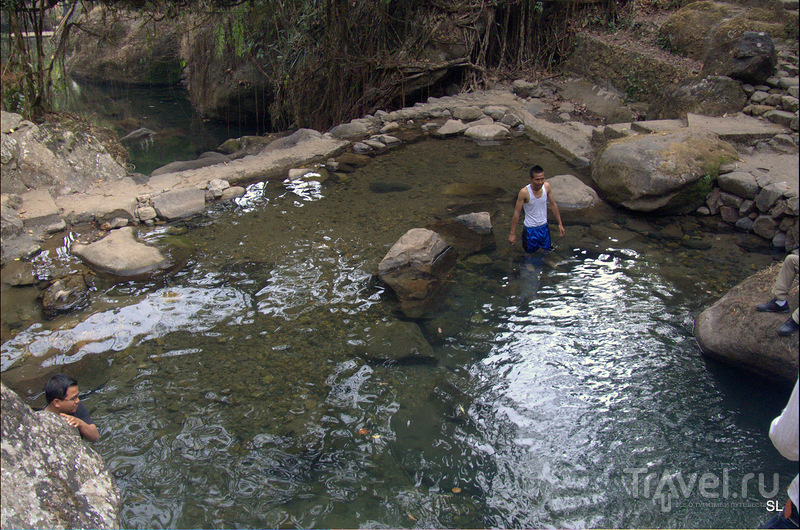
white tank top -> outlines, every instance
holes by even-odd
[[[547,223],[547,193],[544,185],[542,188],[542,197],[536,198],[530,184],[527,187],[529,194],[529,201],[523,204],[523,208],[525,213],[524,226],[529,227],[535,227],[543,225]]]

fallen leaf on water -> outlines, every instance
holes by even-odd
[[[379,434],[375,434],[371,437],[374,439],[376,439],[380,438],[380,435]]]
[[[407,514],[407,515],[411,520],[416,521],[418,520],[413,516],[411,514]]]
[[[451,491],[456,494],[461,493],[461,488],[457,487],[453,487]]]
[[[361,435],[364,435],[369,434],[370,430],[366,428],[362,428],[357,432]]]

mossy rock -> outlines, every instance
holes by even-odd
[[[706,1],[700,1],[687,5],[676,12],[659,28],[658,42],[666,49],[677,54],[699,60],[703,57],[707,40],[710,31],[725,20],[736,14],[738,9],[728,4]]]
[[[681,214],[690,212],[702,205],[718,174],[721,166],[736,159],[737,155],[735,148],[711,133],[686,129],[680,129],[666,133],[637,136],[620,139],[609,143],[595,161],[592,172],[592,177],[598,189],[607,201],[631,210],[668,214]]]

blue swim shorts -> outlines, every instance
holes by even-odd
[[[549,227],[547,223],[536,227],[523,227],[522,236],[522,245],[524,250],[529,253],[532,253],[541,248],[548,250],[552,249]]]

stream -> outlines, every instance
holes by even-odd
[[[704,358],[692,335],[693,318],[738,282],[781,257],[753,244],[751,236],[721,228],[710,219],[645,217],[605,207],[586,214],[565,212],[566,236],[553,235],[556,250],[544,259],[529,259],[506,241],[516,191],[527,183],[527,168],[538,162],[552,175],[577,172],[544,147],[524,137],[499,145],[479,146],[465,139],[420,141],[379,156],[364,168],[325,183],[273,182],[252,184],[243,198],[216,204],[192,220],[140,230],[140,237],[155,245],[192,247],[179,271],[146,281],[114,283],[99,277],[86,310],[47,321],[35,314],[32,288],[3,288],[3,310],[16,324],[2,347],[2,380],[35,408],[44,407],[43,382],[61,370],[79,379],[82,400],[99,426],[101,440],[94,445],[115,477],[122,496],[121,526],[128,528],[326,527],[330,528],[481,527],[755,527],[768,519],[767,500],[785,501],[785,489],[798,470],[774,449],[767,434],[770,421],[781,411],[792,389]],[[427,319],[404,320],[391,296],[372,278],[380,260],[404,232],[458,212],[490,211],[497,249],[458,260],[442,307]],[[498,198],[445,196],[442,189],[452,183],[478,183],[503,190]],[[69,233],[37,260],[69,269],[76,263],[67,250],[77,234]],[[665,229],[678,225],[686,236],[681,240],[664,237]],[[386,181],[408,190],[375,194]],[[392,362],[399,350],[417,361]]]

